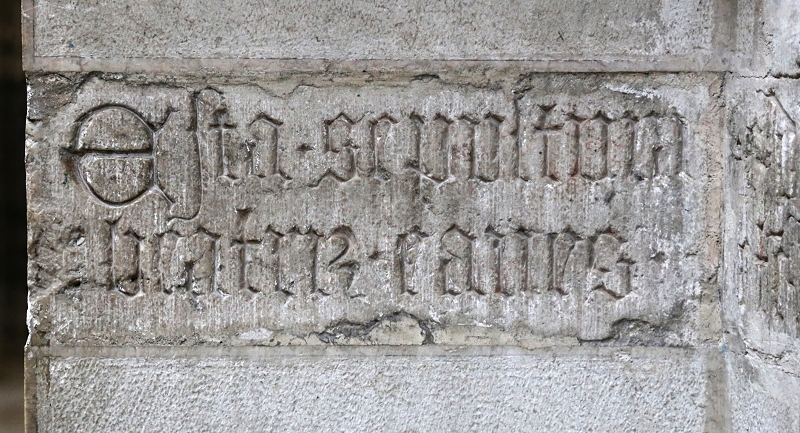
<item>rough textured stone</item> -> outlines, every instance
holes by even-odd
[[[737,7],[736,56],[739,64],[736,71],[737,75],[752,77],[787,77],[796,78],[800,77],[800,30],[797,25],[800,15],[800,4],[792,0],[771,0],[767,1],[739,1]]]
[[[47,381],[46,399],[50,404],[39,407],[39,428],[49,432],[72,431],[68,426],[81,425],[86,432],[159,430],[164,424],[183,432],[228,431],[357,431],[366,426],[382,431],[537,431],[548,432],[581,431],[613,432],[626,431],[652,431],[691,432],[702,431],[706,390],[703,358],[680,350],[663,350],[644,355],[626,350],[563,354],[494,350],[460,353],[399,353],[385,357],[382,351],[330,351],[311,353],[269,350],[231,356],[208,353],[205,357],[155,356],[132,352],[114,355],[54,355],[38,374]],[[153,404],[142,407],[128,404],[143,393]]]
[[[742,78],[731,82],[728,89],[732,109],[729,124],[730,137],[725,248],[725,285],[728,289],[728,296],[724,305],[733,333],[729,340],[732,352],[727,358],[730,366],[731,402],[736,424],[758,431],[792,431],[800,428],[800,416],[795,409],[800,402],[800,300],[797,276],[800,254],[797,250],[800,213],[797,196],[798,149],[800,144],[797,127],[800,116],[800,88],[796,80]]]
[[[799,431],[800,415],[796,409],[800,403],[800,294],[796,275],[800,256],[796,246],[798,230],[797,186],[798,150],[800,143],[797,126],[800,121],[800,83],[797,79],[800,65],[800,42],[796,23],[800,12],[797,3],[776,1],[742,5],[740,12],[743,16],[740,43],[746,68],[730,78],[725,91],[729,108],[727,125],[725,223],[722,308],[727,331],[722,340],[726,355],[732,431]]]
[[[669,2],[631,1],[623,5],[611,0],[589,2],[574,0],[558,2],[541,1],[488,2],[356,1],[275,0],[267,4],[252,0],[231,2],[175,1],[148,2],[120,1],[111,3],[86,0],[28,0],[27,4],[34,12],[29,17],[29,61],[41,68],[55,70],[102,66],[116,70],[159,67],[166,60],[201,59],[204,65],[226,65],[228,61],[282,59],[335,61],[358,60],[588,60],[604,62],[663,63],[675,62],[716,67],[727,61],[730,10],[722,3],[693,0],[678,0]],[[118,62],[122,59],[135,59],[136,63]]]
[[[796,5],[780,1],[563,2],[459,3],[275,2],[265,9],[252,3],[162,2],[156,4],[32,1],[25,10],[29,99],[27,148],[29,287],[29,431],[236,430],[347,431],[366,428],[395,431],[797,431],[800,427],[800,298],[797,288],[800,230],[797,123],[800,119]]]

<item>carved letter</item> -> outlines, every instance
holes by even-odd
[[[619,299],[627,295],[631,291],[629,264],[621,260],[621,244],[613,235],[607,234],[601,234],[595,242],[594,247],[594,260],[593,269],[591,275],[592,280],[591,287],[592,290],[600,290],[608,294],[615,299]]]
[[[449,152],[449,127],[452,122],[441,115],[438,115],[429,122],[422,125],[421,139],[419,148],[420,168],[421,172],[430,178],[436,181],[442,181],[448,178]]]
[[[632,120],[623,118],[610,123],[608,127],[608,172],[610,176],[621,178],[627,177],[630,172],[630,168],[634,138],[634,126]]]
[[[430,260],[426,260],[426,246],[425,239],[429,237],[417,229],[415,229],[408,233],[398,237],[398,249],[401,285],[401,292],[415,295],[420,292],[420,288],[431,283],[430,273],[425,271],[430,264]]]
[[[281,267],[280,290],[288,295],[307,294],[313,293],[315,289],[314,273],[317,244],[317,235],[312,231],[302,234],[295,229],[280,238]]]
[[[259,177],[264,177],[279,174],[278,159],[278,149],[279,127],[283,123],[262,114],[251,123],[250,128],[253,140],[247,143],[247,149],[250,161],[249,168],[249,174]]]
[[[441,264],[443,272],[445,293],[455,295],[462,294],[471,289],[472,259],[472,239],[465,233],[459,229],[454,227],[447,231],[442,238],[442,246],[444,255],[441,260]]]
[[[638,122],[636,130],[636,136],[634,144],[632,174],[638,180],[647,179],[653,176],[654,163],[653,159],[654,155],[655,145],[659,142],[657,130],[657,121],[653,116],[648,116],[643,118]]]
[[[484,295],[500,291],[499,281],[501,248],[502,238],[500,234],[489,228],[484,235],[478,238],[475,242],[475,254],[474,267],[475,275],[474,290],[479,294]]]
[[[578,158],[578,141],[579,127],[576,121],[567,121],[560,131],[552,132],[547,135],[547,173],[552,179],[562,181],[566,180],[576,173]]]
[[[499,151],[500,139],[500,126],[503,121],[500,117],[490,113],[484,118],[476,128],[475,151],[475,174],[477,178],[486,181],[493,181],[498,179],[500,171]]]
[[[325,147],[325,151],[328,156],[330,173],[337,179],[341,181],[345,181],[351,179],[355,174],[355,161],[351,136],[353,121],[342,113],[333,120],[326,122]]]
[[[581,174],[586,178],[592,180],[599,180],[606,176],[606,154],[607,126],[605,120],[601,118],[594,118],[581,123],[580,130],[580,143],[581,141],[580,158]]]
[[[500,292],[507,296],[511,296],[521,293],[527,289],[528,255],[528,246],[529,238],[524,232],[518,231],[505,236],[503,240],[500,262]]]
[[[111,260],[112,287],[116,290],[126,295],[133,296],[141,291],[141,246],[142,238],[130,229],[121,234],[117,221],[110,224],[112,262]]]

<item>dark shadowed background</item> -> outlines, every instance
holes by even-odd
[[[25,84],[21,64],[20,10],[19,0],[0,0],[0,433],[13,432],[22,432],[23,426],[22,387],[22,375],[23,349],[26,337],[25,319],[26,315],[26,284],[25,271],[26,259],[24,150]]]

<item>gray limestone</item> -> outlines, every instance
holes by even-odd
[[[193,335],[205,339],[240,342],[240,335],[265,328],[277,342],[290,337],[315,343],[314,335],[344,321],[362,323],[401,312],[429,324],[434,342],[455,342],[451,325],[469,334],[488,328],[513,333],[513,339],[560,337],[600,340],[610,337],[621,320],[640,320],[671,329],[662,337],[674,345],[695,343],[702,282],[715,253],[707,242],[719,235],[705,223],[714,216],[702,198],[717,187],[708,180],[720,138],[701,126],[720,123],[708,91],[719,85],[715,77],[680,78],[541,76],[493,88],[431,82],[348,85],[325,83],[295,86],[282,96],[266,88],[188,83],[185,87],[135,86],[93,78],[82,83],[72,99],[33,132],[50,145],[31,148],[28,156],[62,164],[64,170],[30,167],[31,224],[49,226],[50,230],[30,233],[39,253],[30,260],[31,295],[52,343],[140,343]],[[49,128],[74,122],[74,129]]]
[[[797,279],[800,254],[797,250],[800,217],[797,194],[798,146],[800,142],[797,126],[800,119],[800,86],[795,79],[768,79],[740,78],[731,82],[727,89],[732,106],[729,122],[730,144],[726,198],[725,279],[726,295],[722,304],[735,332],[725,339],[733,351],[726,358],[730,368],[731,400],[735,421],[744,425],[753,425],[754,431],[790,431],[800,429],[800,414],[797,410],[800,393],[800,283]]]
[[[677,348],[642,352],[635,350],[593,350],[563,354],[505,350],[441,352],[417,350],[385,356],[382,350],[254,351],[227,355],[206,351],[202,357],[171,351],[168,356],[143,353],[119,357],[112,353],[55,354],[39,377],[47,377],[46,399],[54,403],[39,408],[40,430],[51,432],[71,431],[71,426],[80,425],[83,432],[132,431],[160,431],[165,424],[180,432],[234,431],[363,431],[365,426],[378,431],[528,431],[551,432],[576,431],[616,432],[625,431],[701,431],[703,426],[706,385],[704,360]],[[139,406],[136,395],[146,395],[151,404]]]
[[[725,62],[724,50],[730,41],[727,6],[699,0],[677,0],[665,3],[639,0],[622,3],[612,0],[586,2],[579,0],[553,2],[544,0],[503,2],[475,1],[424,2],[416,0],[384,1],[329,1],[301,0],[213,2],[167,0],[158,2],[69,0],[28,0],[30,30],[29,61],[46,70],[86,70],[94,65],[127,70],[178,64],[197,59],[201,65],[224,65],[241,60],[318,60],[331,61],[498,60],[593,61],[612,64],[620,62],[663,63],[675,62],[716,67]]]
[[[27,134],[29,338],[27,351],[28,431],[571,431],[787,432],[800,430],[800,212],[800,137],[800,41],[795,24],[800,8],[789,1],[518,2],[270,2],[113,2],[29,0],[23,9],[29,89]]]

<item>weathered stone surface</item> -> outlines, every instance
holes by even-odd
[[[367,428],[396,431],[800,431],[800,304],[797,262],[800,258],[798,31],[796,5],[789,1],[531,2],[396,3],[387,8],[373,2],[273,2],[263,9],[250,2],[108,3],[31,0],[25,7],[29,97],[27,149],[29,246],[29,431],[236,430],[348,431]]]
[[[733,80],[728,89],[732,109],[729,123],[730,149],[728,169],[725,259],[726,315],[734,332],[727,343],[731,349],[729,357],[731,400],[734,425],[744,431],[793,431],[800,428],[800,417],[795,409],[800,402],[800,299],[798,289],[797,270],[800,257],[797,246],[800,230],[798,200],[798,149],[800,145],[797,123],[800,118],[800,87],[794,79],[750,79]]]
[[[31,242],[30,275],[32,299],[41,324],[34,329],[52,344],[100,343],[147,344],[186,339],[234,342],[257,330],[269,330],[267,343],[314,343],[317,335],[343,322],[363,324],[396,314],[412,316],[440,344],[488,327],[514,339],[561,337],[600,341],[620,333],[619,327],[631,320],[664,329],[663,344],[684,345],[696,343],[701,282],[713,270],[715,230],[707,225],[715,217],[702,198],[717,187],[708,181],[720,137],[703,127],[720,123],[712,93],[719,84],[717,77],[680,78],[541,76],[491,88],[433,82],[299,86],[281,97],[252,86],[191,83],[182,88],[89,80],[46,123],[36,126],[29,144],[29,166]]]
[[[795,372],[786,371],[774,358],[765,357],[753,351],[737,349],[727,360],[728,364],[731,423],[731,431],[766,431],[790,432],[800,430],[800,417],[796,408],[800,402],[800,380]]]
[[[730,288],[735,291],[729,301],[738,303],[739,328],[745,341],[761,352],[777,355],[787,350],[796,352],[800,349],[798,335],[800,328],[800,299],[797,295],[799,254],[796,250],[800,231],[800,209],[797,198],[800,179],[797,175],[799,157],[796,119],[800,119],[800,87],[791,80],[764,80],[744,79],[733,82],[729,88],[734,108],[731,120],[730,189],[726,256],[730,264],[726,269]],[[800,371],[799,363],[792,370]]]
[[[180,351],[141,353],[134,352],[66,354],[56,354],[36,374],[50,385],[43,392],[48,403],[39,407],[39,429],[50,432],[71,431],[67,426],[83,425],[86,432],[159,430],[164,424],[183,432],[228,431],[355,431],[367,426],[383,431],[589,431],[607,432],[642,431],[700,432],[704,427],[705,363],[702,357],[682,350],[656,350],[651,353],[626,350],[585,351],[568,354],[498,350],[451,352],[425,351],[384,356],[384,350],[305,352],[270,349],[233,355],[210,351],[203,358],[181,356]]]
[[[188,65],[229,68],[234,64],[267,67],[261,60],[301,60],[286,63],[305,68],[315,64],[301,61],[387,60],[392,61],[512,60],[600,62],[602,68],[623,69],[636,65],[653,65],[659,69],[675,70],[676,66],[719,69],[729,58],[732,9],[723,2],[680,0],[666,2],[634,1],[622,5],[610,0],[587,2],[576,0],[563,1],[467,2],[427,2],[411,0],[387,2],[357,1],[273,1],[266,5],[260,1],[244,0],[231,3],[192,1],[135,2],[125,1],[109,2],[60,0],[29,0],[26,4],[28,69],[50,70],[85,70],[99,67],[107,71],[162,69],[166,65]]]
[[[725,187],[725,234],[722,293],[723,318],[726,329],[722,347],[726,352],[731,431],[800,431],[800,415],[796,409],[800,403],[800,307],[797,274],[799,255],[796,245],[798,233],[797,185],[800,109],[800,34],[796,23],[800,13],[797,2],[767,2],[741,3],[739,11],[741,27],[738,42],[743,68],[727,82],[725,98],[729,107]]]
[[[792,0],[771,0],[769,1],[739,1],[736,8],[737,18],[736,42],[737,74],[748,77],[800,77],[800,29],[797,24],[800,19],[800,4]]]

